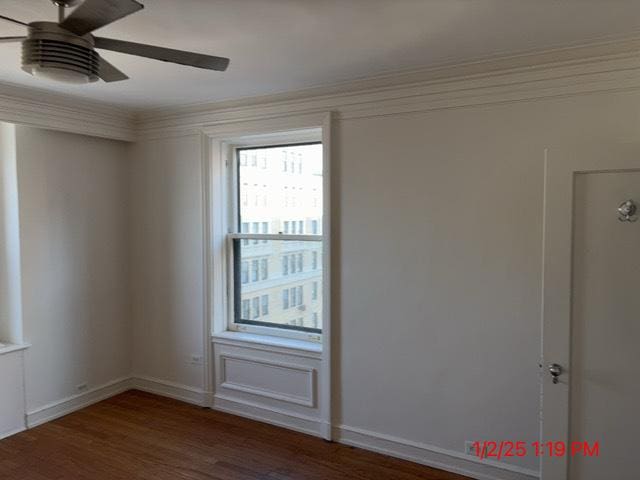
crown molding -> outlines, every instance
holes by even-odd
[[[219,125],[298,115],[334,112],[337,121],[377,116],[566,96],[607,91],[628,91],[640,89],[640,37],[608,41],[499,57],[491,57],[471,62],[401,72],[327,86],[273,95],[182,107],[136,111],[66,95],[0,83],[0,121],[126,141],[148,138],[199,133],[204,129],[215,130]]]
[[[134,141],[136,137],[134,120],[135,116],[133,112],[96,102],[89,101],[75,97],[55,94],[45,91],[26,88],[10,84],[0,84],[0,121],[79,134],[126,141]]]
[[[337,120],[347,120],[357,118],[477,105],[519,101],[607,91],[640,90],[640,37],[629,39],[610,41],[480,60],[463,64],[411,71],[289,93],[192,106],[144,111],[138,113],[136,123],[138,138],[153,138],[162,136],[191,134],[224,124],[274,118],[291,115],[333,111]]]

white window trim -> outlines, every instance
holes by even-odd
[[[250,131],[245,135],[239,132],[232,135],[213,135],[203,132],[207,143],[207,155],[211,163],[206,172],[209,178],[206,187],[208,191],[207,199],[211,213],[208,222],[210,226],[210,244],[209,286],[211,293],[209,313],[212,337],[220,334],[247,333],[265,336],[265,342],[271,341],[266,336],[293,340],[295,345],[305,342],[321,346],[324,351],[330,319],[329,270],[330,247],[329,188],[330,184],[329,151],[326,149],[330,122],[328,114],[323,114],[323,122],[314,126],[306,126],[302,129],[277,129],[275,133],[254,132]],[[232,243],[233,239],[257,238],[267,240],[322,241],[323,278],[321,282],[322,288],[327,288],[327,294],[323,294],[322,334],[250,325],[233,325],[233,314]],[[308,143],[320,141],[323,145],[323,216],[322,235],[248,234],[236,233],[234,226],[237,222],[239,205],[237,198],[233,198],[237,182],[236,150],[240,148],[288,144]]]
[[[203,308],[206,358],[203,372],[205,389],[211,395],[208,401],[212,405],[213,397],[213,342],[253,345],[277,353],[297,352],[301,355],[317,355],[321,362],[320,374],[323,379],[319,393],[320,416],[322,423],[322,435],[327,441],[332,439],[332,378],[331,374],[332,356],[331,251],[331,155],[332,149],[331,138],[332,116],[331,112],[291,114],[258,120],[241,119],[212,126],[201,131],[202,144],[203,200],[203,222],[206,227],[203,231],[205,267],[203,273],[206,290],[205,303]],[[228,331],[227,326],[225,279],[226,271],[224,252],[226,245],[226,223],[228,219],[226,200],[228,186],[224,174],[224,146],[234,143],[235,139],[251,136],[259,144],[266,145],[270,139],[274,143],[284,143],[278,138],[279,132],[285,132],[289,142],[293,131],[300,142],[321,138],[323,149],[324,184],[323,189],[323,219],[322,230],[325,234],[322,259],[324,276],[323,281],[323,292],[322,344],[266,335],[256,335]]]

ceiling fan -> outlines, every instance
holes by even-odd
[[[15,42],[22,42],[22,69],[33,76],[67,83],[80,84],[94,82],[100,79],[106,82],[116,82],[130,78],[96,53],[95,49],[103,49],[184,65],[210,70],[225,71],[231,61],[227,58],[219,57],[106,38],[93,36],[91,32],[145,8],[142,4],[134,0],[51,0],[59,9],[59,23],[42,21],[27,23],[0,15],[0,20],[5,20],[28,28],[28,35],[16,37],[0,37],[0,43]],[[65,18],[65,8],[76,7],[71,14]]]

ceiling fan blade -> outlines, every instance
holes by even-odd
[[[118,40],[99,37],[95,37],[95,47],[108,50],[174,63],[210,70],[222,71],[226,70],[230,62],[228,58],[213,56],[159,47]]]
[[[136,12],[144,8],[143,5],[134,0],[85,0],[82,4],[77,7],[69,16],[60,23],[61,27],[71,32],[81,36],[107,25]]]
[[[0,43],[4,43],[19,42],[24,40],[28,37],[0,37]]]
[[[18,20],[12,19],[12,18],[0,15],[0,19],[16,24],[24,26],[28,26],[28,24],[20,21]]]
[[[129,77],[103,58],[101,56],[100,58],[99,75],[102,80],[108,83],[120,81],[129,79]]]

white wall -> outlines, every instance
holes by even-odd
[[[543,151],[546,146],[579,144],[586,139],[610,142],[638,137],[640,98],[638,93],[605,93],[561,98],[336,121],[334,132],[334,270],[337,276],[332,295],[339,315],[334,320],[336,336],[334,405],[337,425],[463,453],[465,440],[503,439],[537,441],[538,427],[543,175]],[[203,324],[202,305],[201,142],[197,134],[140,142],[134,160],[134,215],[137,233],[134,239],[136,309],[135,314],[136,370],[179,383],[200,388],[202,376],[184,364],[184,356],[199,347]],[[532,457],[510,461],[536,471],[538,460]]]
[[[0,439],[23,430],[25,426],[24,409],[24,400],[23,363],[23,351],[13,351],[15,352],[5,353],[0,352],[0,376],[2,387],[0,390]]]
[[[131,368],[131,331],[129,265],[129,174],[128,147],[121,142],[25,127],[17,127],[17,143],[22,259],[23,311],[25,339],[33,345],[25,353],[26,372],[27,412],[33,412],[78,393],[77,386],[83,384],[91,389],[130,375]]]
[[[192,135],[136,145],[132,162],[132,188],[133,210],[132,222],[133,308],[134,321],[133,330],[133,371],[136,376],[155,378],[200,389],[204,387],[203,366],[191,364],[191,355],[204,356],[204,271],[202,214],[203,210],[200,136]]]
[[[15,344],[21,344],[23,340],[21,301],[20,248],[20,237],[17,174],[16,139],[15,125],[0,122],[0,342]]]

